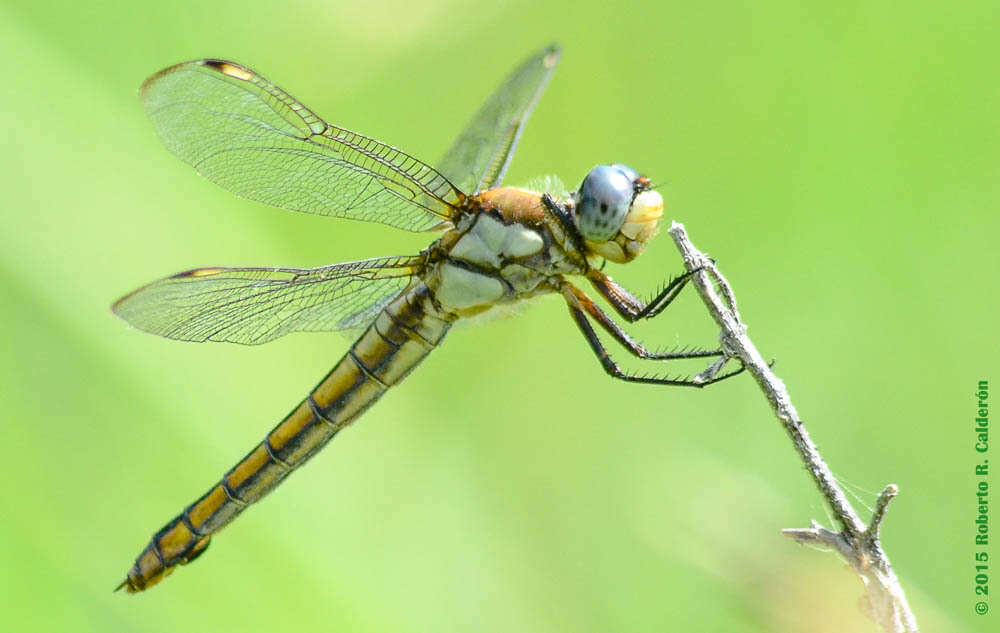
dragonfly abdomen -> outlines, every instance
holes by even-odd
[[[224,476],[220,482],[161,529],[138,557],[122,585],[130,592],[142,591],[158,582],[177,566],[192,561],[206,549],[212,536],[248,507],[272,490],[290,473],[303,464],[336,434],[381,397],[386,390],[399,382],[443,339],[455,318],[438,312],[426,284],[417,282],[394,299],[378,316],[331,371],[296,408],[271,431],[266,438]]]

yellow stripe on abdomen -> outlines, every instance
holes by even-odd
[[[177,566],[192,561],[207,548],[211,535],[220,530],[248,506],[270,492],[291,472],[303,464],[335,435],[369,407],[391,386],[402,380],[446,334],[453,320],[435,313],[428,290],[421,282],[395,299],[375,320],[331,371],[297,407],[269,433],[266,438],[224,476],[219,483],[158,532],[137,559],[121,586],[132,592],[142,591],[159,582]]]

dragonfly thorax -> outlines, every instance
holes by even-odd
[[[557,291],[560,275],[586,272],[586,262],[581,255],[571,256],[564,245],[565,234],[552,232],[554,219],[547,217],[541,205],[541,194],[514,188],[500,188],[480,194],[477,201],[480,205],[477,210],[466,215],[438,241],[435,255],[423,277],[444,311],[461,316],[478,314],[496,305],[514,302],[540,294]]]

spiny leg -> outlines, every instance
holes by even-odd
[[[725,353],[720,349],[714,350],[692,349],[657,353],[648,351],[645,346],[633,339],[613,320],[585,293],[571,283],[566,282],[563,291],[572,293],[576,300],[576,304],[592,318],[609,334],[627,350],[638,358],[648,360],[665,360],[703,358],[721,356]]]
[[[700,388],[736,375],[744,371],[743,367],[723,375],[700,380],[685,378],[673,378],[630,374],[624,371],[610,356],[588,320],[588,315],[576,294],[584,294],[567,282],[563,286],[562,292],[572,316],[606,372],[613,377],[628,382],[695,387]],[[632,351],[632,347],[616,335],[616,339]],[[632,345],[639,345],[632,341],[624,336]],[[615,327],[620,333],[620,328]],[[717,354],[706,354],[710,356]]]
[[[646,304],[632,295],[630,292],[599,270],[591,269],[585,275],[594,287],[615,309],[623,318],[630,322],[634,322],[646,318],[652,318],[660,314],[680,293],[694,274],[702,270],[698,268],[673,278]]]

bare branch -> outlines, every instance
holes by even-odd
[[[872,517],[866,530],[866,537],[870,540],[877,541],[879,537],[879,529],[884,518],[888,504],[898,493],[898,487],[894,484],[890,484],[878,495]]]
[[[916,620],[906,601],[905,595],[880,544],[879,529],[890,501],[899,491],[892,483],[879,495],[871,521],[867,526],[853,508],[812,441],[791,401],[784,384],[774,373],[750,340],[736,310],[734,293],[711,259],[694,247],[681,224],[674,222],[669,231],[683,257],[688,270],[703,269],[694,275],[692,280],[708,309],[720,328],[722,346],[729,356],[739,359],[756,380],[792,441],[799,455],[827,502],[839,524],[839,531],[830,531],[812,520],[810,528],[782,530],[784,534],[800,543],[825,546],[837,551],[861,577],[866,587],[871,617],[885,630],[891,633],[909,633],[918,631]],[[713,366],[706,371],[718,372],[720,368]]]

